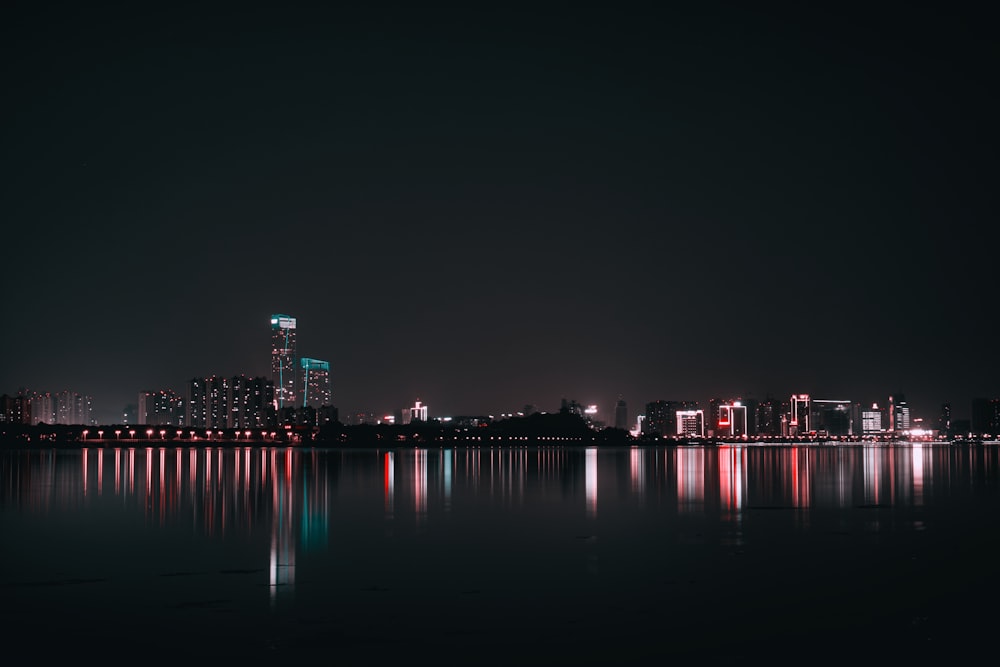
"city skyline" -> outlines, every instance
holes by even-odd
[[[218,390],[225,391],[227,386],[270,380],[275,414],[286,408],[331,406],[340,410],[340,421],[349,424],[361,414],[367,420],[384,421],[399,412],[409,411],[414,400],[418,406],[425,402],[419,396],[402,399],[394,404],[384,399],[374,401],[374,405],[338,405],[332,392],[333,376],[329,361],[298,355],[298,318],[284,313],[273,313],[269,316],[270,328],[270,373],[201,373],[173,385],[154,388],[149,385],[131,395],[139,400],[122,403],[115,409],[103,406],[99,396],[96,409],[94,396],[66,389],[55,392],[21,385],[16,390],[0,391],[5,396],[38,395],[49,407],[41,408],[45,414],[51,415],[50,423],[89,423],[66,421],[59,416],[68,411],[83,415],[82,408],[63,408],[67,396],[74,395],[76,403],[85,402],[93,423],[127,423],[129,410],[138,408],[137,415],[146,413],[142,406],[145,397],[158,406],[170,395],[187,403],[198,403],[195,393],[201,396],[201,411],[210,410],[205,384],[221,383]],[[904,391],[888,391],[882,396],[855,397],[848,392],[837,397],[796,388],[782,392],[710,392],[698,397],[681,389],[670,396],[644,397],[632,407],[635,418],[645,418],[645,414],[635,412],[636,407],[662,402],[706,406],[721,402],[795,401],[797,395],[825,401],[886,409],[895,396],[901,398],[907,395]],[[497,418],[521,414],[524,407],[541,412],[555,412],[569,402],[580,407],[587,406],[597,422],[618,425],[628,410],[629,401],[620,394],[612,402],[607,391],[593,392],[580,401],[572,391],[542,401],[514,400],[503,406],[481,406],[463,410],[439,410],[433,414],[434,418],[477,415]],[[996,395],[968,395],[966,403],[942,400],[932,405],[918,405],[912,416],[921,422],[935,423],[945,409],[954,420],[969,420],[973,415],[977,401],[998,399]],[[634,419],[628,423],[628,429],[637,428]],[[320,398],[308,401],[309,393]],[[422,409],[426,415],[429,407],[425,404]],[[203,426],[206,420],[203,415],[199,422]]]
[[[360,425],[364,424],[407,425],[413,422],[438,422],[443,426],[482,426],[512,418],[557,412],[576,415],[594,430],[615,429],[637,436],[692,437],[799,437],[819,435],[839,438],[890,434],[924,437],[930,434],[995,434],[1000,420],[1000,397],[975,397],[969,402],[969,416],[946,401],[930,416],[911,409],[910,402],[902,392],[889,394],[886,401],[821,397],[806,393],[752,395],[714,394],[707,400],[650,399],[631,423],[626,399],[619,394],[612,412],[603,406],[562,397],[558,411],[525,402],[523,409],[433,413],[420,397],[411,405],[345,410],[343,417],[333,401],[330,362],[299,354],[297,317],[283,313],[270,314],[270,376],[200,376],[187,380],[184,392],[168,388],[139,391],[137,404],[124,405],[119,419],[101,420],[95,417],[92,397],[65,390],[56,394],[19,389],[16,395],[2,394],[0,422],[23,424],[166,426],[258,432],[299,428],[319,429],[328,424]]]
[[[600,406],[609,423],[619,395],[634,413],[645,401],[809,395],[871,403],[901,392],[926,419],[950,402],[957,418],[968,417],[972,398],[1000,396],[1000,366],[993,334],[997,132],[989,87],[999,60],[983,9],[961,3],[937,7],[748,7],[738,3],[596,7],[293,7],[247,8],[236,14],[206,9],[196,21],[176,9],[59,8],[22,4],[5,11],[3,50],[10,118],[3,128],[5,326],[0,328],[0,392],[69,390],[92,398],[99,420],[110,421],[142,391],[180,390],[191,377],[270,376],[265,317],[288,312],[297,319],[297,350],[327,364],[340,411],[400,409],[418,399],[443,414],[515,411],[527,404],[553,409],[562,398]]]

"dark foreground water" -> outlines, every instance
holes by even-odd
[[[899,664],[994,660],[1000,631],[1000,453],[995,445],[930,445],[569,448],[326,450],[275,448],[104,448],[0,451],[0,659],[9,664],[191,662],[195,664],[556,664],[804,664],[853,662]]]

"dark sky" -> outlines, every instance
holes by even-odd
[[[562,397],[599,405],[607,420],[620,394],[634,416],[646,402],[811,393],[815,397],[883,402],[890,393],[904,393],[917,416],[934,417],[945,400],[963,417],[973,396],[1000,396],[996,331],[997,44],[994,19],[965,5],[676,3],[402,5],[363,3],[365,9],[282,2],[263,8],[133,4],[65,7],[36,3],[6,4],[0,22],[4,92],[2,135],[4,320],[0,343],[0,392],[73,390],[94,396],[98,419],[111,421],[142,389],[183,388],[191,376],[269,373],[269,314],[286,312],[298,318],[300,355],[330,360],[339,410],[387,411],[422,399],[436,416],[557,408]]]

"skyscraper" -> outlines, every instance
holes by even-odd
[[[628,414],[627,405],[624,399],[619,398],[615,407],[615,428],[624,430],[628,428]]]
[[[295,405],[297,360],[296,345],[296,318],[282,314],[273,314],[270,319],[271,325],[271,363],[272,379],[274,383],[276,408],[292,407]]]
[[[910,412],[909,407],[904,395],[900,393],[898,394],[893,394],[889,396],[889,430],[895,433],[906,431],[910,429]]]
[[[302,382],[302,406],[322,407],[331,405],[331,386],[329,370],[329,362],[310,358],[301,358]]]

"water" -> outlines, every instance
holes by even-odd
[[[1000,447],[916,444],[908,445],[580,448],[547,447],[442,449],[118,448],[0,450],[0,630],[6,655],[46,662],[92,656],[105,663],[312,660],[332,664],[600,664],[727,663],[751,659],[777,664],[887,660],[919,663],[970,658],[991,648],[996,628],[1000,531]]]

